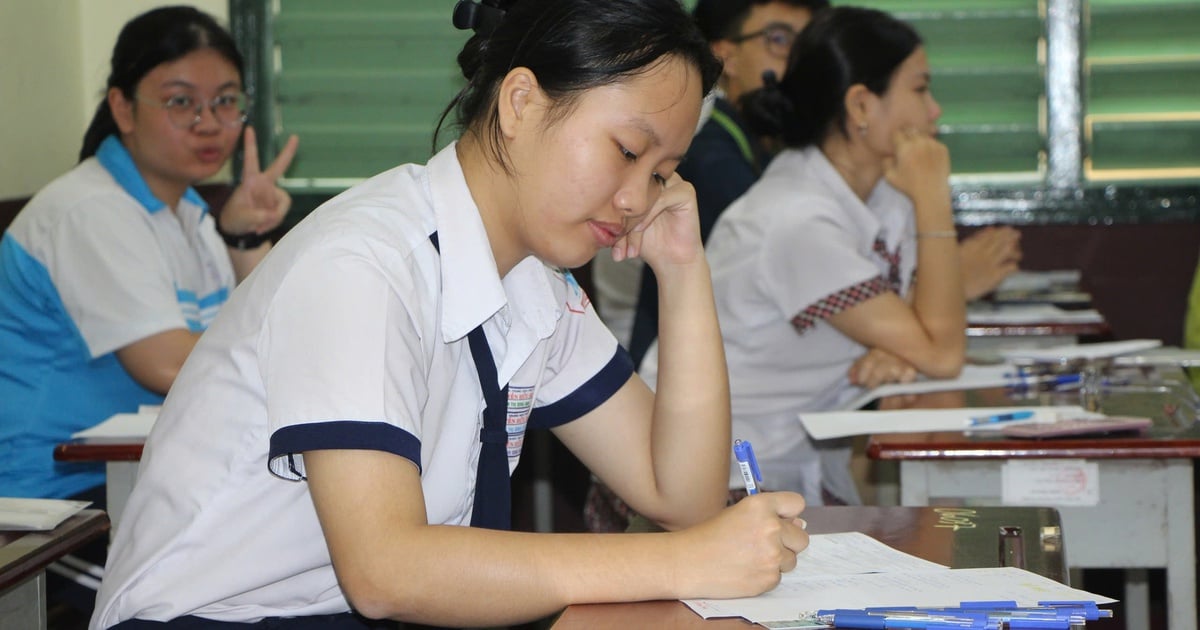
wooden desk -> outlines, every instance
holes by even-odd
[[[66,520],[55,529],[47,532],[9,531],[0,530],[0,630],[46,629],[47,620],[45,582],[45,570],[48,565],[74,550],[103,535],[109,528],[108,518],[102,510],[84,510]]]
[[[1170,629],[1195,629],[1197,624],[1193,460],[1200,455],[1200,429],[1191,410],[1185,413],[1164,406],[1178,400],[1167,392],[1115,393],[1102,399],[1102,410],[1110,414],[1152,417],[1156,425],[1143,436],[1119,438],[1016,440],[993,434],[967,434],[957,432],[873,435],[867,443],[867,455],[878,460],[899,460],[900,498],[902,505],[1001,505],[1003,464],[1012,459],[1086,459],[1098,463],[1100,494],[1099,505],[1084,507],[1059,506],[1065,535],[1072,543],[1066,560],[1072,568],[1163,568],[1167,570],[1168,616]],[[1013,400],[1002,388],[961,392],[958,406],[1004,406],[1078,404],[1078,394],[1042,394],[1032,399]],[[1144,571],[1127,571],[1126,616],[1132,627],[1148,627],[1149,599]],[[1175,370],[1162,379],[1180,387],[1189,387],[1181,371]],[[947,404],[930,404],[930,398],[919,398],[914,407],[943,407]]]
[[[1003,508],[861,507],[810,507],[803,513],[810,533],[829,533],[855,531],[866,533],[899,550],[955,568],[995,567],[1003,565],[999,545],[999,526],[1017,526],[1023,530],[1024,568],[1067,584],[1066,568],[1058,512],[1050,508]],[[758,627],[740,619],[705,620],[678,601],[654,601],[641,603],[578,605],[568,607],[551,627],[555,630],[623,630],[629,628],[717,629]],[[796,570],[804,570],[802,561]]]
[[[106,466],[106,492],[107,510],[114,534],[133,487],[144,445],[144,439],[130,440],[119,440],[111,438],[99,438],[95,439],[77,439],[57,445],[52,456],[56,461],[73,462],[104,462]]]

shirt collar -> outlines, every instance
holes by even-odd
[[[453,143],[433,157],[427,165],[441,258],[442,304],[442,337],[448,343],[461,338],[473,329],[497,314],[506,305],[510,306],[514,324],[520,322],[529,327],[539,338],[547,338],[553,332],[560,314],[557,301],[544,263],[531,256],[518,263],[505,278],[501,279],[478,208],[472,198]]]
[[[96,157],[101,164],[124,190],[133,197],[151,214],[155,213],[167,207],[166,203],[158,199],[151,191],[126,148],[115,135],[110,135],[102,141],[96,152]],[[193,188],[189,187],[185,192],[183,198],[201,209],[200,218],[208,211],[208,206]]]
[[[840,201],[843,208],[849,209],[847,218],[857,226],[861,233],[870,238],[872,242],[877,238],[885,243],[889,251],[894,251],[906,235],[906,217],[911,215],[911,205],[907,197],[890,185],[886,179],[881,179],[865,202],[859,198],[842,176],[818,147],[810,146],[802,150],[805,158],[812,164],[813,173]]]

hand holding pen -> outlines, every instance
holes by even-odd
[[[688,592],[703,591],[702,597],[724,598],[754,596],[773,588],[780,581],[782,573],[790,571],[796,567],[798,553],[807,548],[809,541],[803,522],[799,517],[805,506],[804,497],[794,492],[762,492],[755,481],[751,495],[722,511],[716,518],[677,533],[688,540],[682,548],[688,550],[684,560],[700,564],[682,568],[680,574],[686,579],[702,580],[701,584],[693,584]],[[740,441],[742,457],[754,458],[748,442]]]

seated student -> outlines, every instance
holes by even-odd
[[[742,96],[762,86],[764,73],[782,74],[792,42],[816,11],[830,6],[827,0],[699,0],[692,11],[693,18],[716,56],[722,60],[722,68],[709,116],[702,124],[677,172],[696,189],[702,242],[706,240],[720,213],[757,180],[772,155],[757,135],[749,132],[736,104]],[[657,280],[652,270],[641,266],[630,270],[596,257],[593,268],[601,316],[609,323],[605,308],[631,301],[626,337],[617,337],[627,345],[637,367],[657,335],[659,323]],[[584,509],[584,520],[590,532],[626,531],[633,513],[610,489],[592,479]],[[616,269],[637,274],[631,297],[609,290],[616,284]]]
[[[699,133],[678,172],[696,187],[701,219],[701,235],[706,241],[720,214],[758,179],[777,146],[773,140],[750,131],[742,115],[742,97],[761,87],[765,71],[777,77],[783,74],[787,56],[797,33],[810,21],[813,14],[829,6],[826,0],[699,0],[692,13],[718,56],[725,62],[719,86],[722,92],[715,104],[714,113]],[[1021,256],[1018,231],[1010,227],[989,227],[978,230],[961,242],[961,253],[965,296],[969,301],[987,294],[1016,269]],[[658,292],[652,270],[643,270],[629,346],[636,365],[640,365],[657,331]]]
[[[151,10],[124,25],[113,51],[106,93],[84,138],[79,165],[39,191],[19,213],[0,241],[0,347],[5,348],[0,374],[0,487],[7,496],[61,498],[77,495],[103,484],[103,466],[55,463],[51,456],[54,445],[118,412],[135,412],[140,404],[159,404],[187,355],[239,279],[244,277],[272,246],[263,235],[278,226],[291,201],[274,183],[290,162],[297,146],[294,138],[269,168],[260,173],[253,132],[246,127],[241,57],[231,36],[206,14],[187,6]],[[191,185],[217,173],[234,151],[244,132],[246,157],[242,180],[216,221]]]
[[[828,0],[699,0],[693,10],[693,17],[723,66],[722,74],[704,113],[686,160],[677,169],[681,176],[695,187],[700,216],[701,239],[706,240],[719,213],[754,182],[769,159],[769,154],[757,138],[747,134],[735,104],[742,94],[761,86],[764,71],[782,74],[787,55],[795,36],[809,20],[813,11],[829,6]],[[600,316],[623,344],[629,348],[636,365],[657,333],[657,285],[653,273],[635,258],[617,262],[600,255],[591,263]],[[635,314],[638,330],[634,335]]]
[[[700,215],[701,238],[706,241],[720,213],[756,181],[770,160],[771,154],[762,138],[748,130],[740,112],[740,98],[762,86],[764,73],[782,75],[794,39],[816,12],[829,6],[828,0],[698,0],[693,10],[693,17],[714,52],[724,63],[711,115],[698,132],[679,171],[680,175],[695,186]],[[652,271],[646,268],[642,273],[629,347],[636,366],[658,333],[658,299],[657,282]]]
[[[797,516],[804,500],[794,493],[762,494],[725,511],[729,427],[727,378],[692,189],[674,173],[695,129],[703,95],[720,69],[676,0],[521,0],[456,6],[456,25],[477,30],[458,57],[467,84],[453,102],[464,133],[425,165],[401,165],[341,194],[294,227],[231,299],[197,346],[164,404],[113,547],[91,627],[141,628],[263,621],[271,627],[365,627],[364,616],[451,626],[502,625],[544,616],[570,603],[754,595],[774,586],[808,542]],[[526,428],[550,428],[594,472],[638,510],[672,531],[642,536],[508,532],[509,472],[517,465]],[[619,257],[641,255],[663,280],[662,372],[657,396],[650,392],[564,268],[579,266],[607,246]]]
[[[754,442],[766,487],[802,491],[810,502],[860,502],[848,469],[849,449],[840,441],[813,444],[796,418],[799,412],[835,409],[858,393],[858,388],[914,378],[918,372],[935,378],[956,376],[964,360],[965,302],[950,202],[948,151],[935,137],[940,108],[930,92],[930,71],[920,37],[910,26],[880,11],[838,6],[820,13],[798,37],[780,83],[766,86],[747,101],[744,111],[753,128],[779,137],[787,147],[775,157],[761,179],[723,214],[710,238],[707,251],[730,374],[734,436]],[[653,377],[653,347],[643,368]]]

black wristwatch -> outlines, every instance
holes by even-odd
[[[265,232],[261,234],[250,232],[242,234],[230,234],[223,231],[217,221],[216,228],[218,233],[228,247],[238,250],[246,250],[255,249],[259,247],[270,239],[270,232]]]

